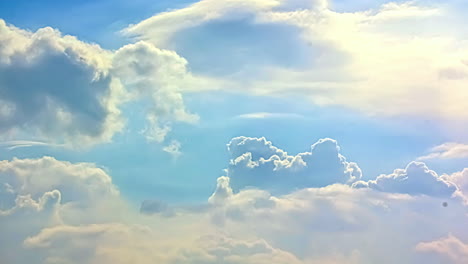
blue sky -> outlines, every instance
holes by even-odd
[[[330,137],[338,140],[344,151],[351,160],[358,162],[369,179],[383,173],[389,173],[396,167],[403,166],[432,147],[451,140],[438,130],[437,120],[423,119],[409,120],[405,117],[387,118],[370,117],[339,107],[319,107],[301,98],[279,99],[221,93],[188,96],[187,103],[194,112],[201,116],[201,122],[194,127],[184,126],[174,132],[173,138],[184,138],[184,155],[176,160],[162,152],[160,147],[147,144],[137,133],[143,126],[144,121],[134,113],[136,107],[130,107],[128,116],[130,132],[117,136],[113,144],[79,152],[41,147],[30,149],[19,149],[3,154],[4,158],[15,156],[24,157],[50,155],[69,160],[95,162],[104,166],[115,174],[116,181],[122,181],[122,190],[137,199],[153,198],[168,200],[177,199],[180,195],[171,195],[180,188],[179,192],[186,192],[181,183],[196,179],[196,184],[185,199],[203,199],[214,187],[213,179],[221,175],[227,155],[225,145],[232,137],[239,136],[265,137],[292,154],[307,151],[309,146],[320,138]],[[297,28],[289,26],[251,26],[248,21],[211,22],[199,29],[191,29],[175,38],[176,51],[188,60],[190,69],[195,73],[219,76],[229,75],[250,63],[277,64],[300,69],[310,64],[305,58],[302,44],[298,40]],[[119,32],[127,25],[136,23],[154,14],[187,6],[189,1],[164,2],[136,1],[129,3],[125,1],[49,1],[33,3],[27,1],[3,2],[0,14],[6,21],[20,27],[34,30],[46,26],[57,28],[65,34],[75,35],[82,40],[99,44],[104,48],[114,49],[133,41]],[[375,2],[363,2],[358,4],[335,1],[332,7],[343,12],[377,9],[380,4]],[[302,118],[281,117],[249,120],[236,117],[244,113],[283,112],[298,115]],[[436,164],[434,169],[452,173],[464,166],[458,162],[446,164]],[[207,165],[193,157],[215,152],[224,154]],[[107,158],[110,149],[125,149]],[[162,159],[167,161],[159,164],[153,161]],[[283,34],[284,38],[276,39],[277,34]],[[246,50],[242,55],[235,51]],[[212,57],[216,57],[209,63],[205,62]],[[158,189],[157,193],[152,192],[154,188]]]
[[[8,263],[78,263],[244,263],[304,263],[373,263],[384,258],[387,263],[466,263],[468,259],[468,234],[465,227],[468,199],[468,113],[467,109],[468,51],[464,1],[227,0],[173,1],[136,0],[62,1],[53,0],[33,1],[0,1],[0,235],[0,253]],[[111,241],[126,241],[117,245]]]

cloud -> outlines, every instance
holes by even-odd
[[[28,237],[24,242],[25,248],[36,251],[36,259],[42,258],[44,263],[94,263],[97,261],[101,263],[127,263],[133,261],[144,264],[149,263],[150,258],[156,261],[163,260],[153,251],[148,239],[154,239],[153,235],[150,229],[137,225],[111,224],[101,224],[78,226],[58,226],[44,229],[34,236]]]
[[[127,202],[121,199],[118,189],[112,182],[111,177],[102,169],[90,163],[73,163],[57,160],[51,157],[44,157],[37,159],[13,159],[0,161],[0,228],[2,235],[0,239],[0,254],[6,263],[29,263],[37,257],[37,252],[26,251],[19,253],[24,240],[29,236],[33,236],[43,229],[64,225],[82,225],[106,222],[116,218],[123,210],[127,216],[131,212],[127,206]]]
[[[289,192],[295,189],[299,189],[309,187],[321,187],[336,183],[346,183],[358,180],[363,175],[360,169],[355,163],[346,161],[346,158],[340,154],[340,149],[337,142],[331,139],[321,139],[312,145],[310,152],[306,152],[295,155],[288,155],[288,153],[272,145],[272,143],[264,138],[237,137],[232,139],[228,145],[228,149],[231,155],[231,160],[227,172],[232,188],[237,191],[243,188],[251,186],[272,191],[275,193],[280,193]]]
[[[215,62],[224,60],[215,66],[227,84],[223,89],[251,94],[270,96],[301,96],[318,105],[335,105],[342,106],[371,115],[392,116],[411,115],[449,119],[466,119],[465,102],[468,95],[465,88],[468,69],[465,62],[467,57],[465,36],[462,31],[456,29],[464,19],[463,13],[455,11],[451,3],[440,4],[421,1],[396,2],[384,3],[378,8],[355,12],[335,11],[331,1],[298,1],[290,0],[272,1],[268,0],[256,1],[234,0],[220,3],[210,0],[202,0],[186,7],[157,14],[125,29],[126,33],[147,41],[175,49],[200,62],[198,70],[213,72],[203,67],[207,60]],[[199,39],[205,39],[206,45],[212,45],[208,49],[186,46],[182,43],[194,43]],[[240,28],[250,36],[244,39],[236,34]],[[259,33],[267,41],[252,41]],[[236,54],[236,58],[241,58],[233,63],[228,54]],[[236,43],[234,48],[225,44],[232,42]],[[283,43],[282,39],[287,39],[289,43]]]
[[[267,9],[278,5],[281,2],[277,0],[256,0],[252,1],[238,0],[227,0],[222,3],[212,0],[205,0],[193,4],[185,8],[161,13],[157,15],[133,25],[131,25],[123,31],[124,34],[133,35],[143,39],[149,40],[160,45],[167,41],[175,32],[188,28],[192,28],[213,20],[222,19],[226,16],[235,16],[239,14],[253,12],[257,10]],[[231,12],[234,8],[237,12]]]
[[[301,115],[292,113],[277,113],[261,112],[257,112],[255,113],[251,113],[239,115],[238,114],[237,118],[244,119],[271,119],[275,118],[280,119],[301,119],[305,118]]]
[[[172,140],[168,146],[163,147],[163,151],[164,151],[170,154],[175,158],[178,158],[182,153],[180,149],[181,149],[181,143],[176,140]]]
[[[191,77],[187,70],[187,61],[172,51],[159,49],[149,43],[139,42],[138,43],[126,45],[117,51],[114,58],[113,71],[120,79],[123,85],[133,93],[135,97],[144,102],[149,104],[150,109],[147,114],[147,126],[144,131],[146,138],[151,141],[164,142],[166,135],[170,132],[173,122],[181,122],[194,123],[198,121],[198,116],[190,113],[185,108],[183,97],[181,91],[183,85],[188,85]]]
[[[28,263],[35,255],[30,252],[23,252],[19,254],[24,239],[28,236],[33,235],[41,229],[62,223],[59,213],[59,208],[61,200],[61,194],[57,189],[40,195],[36,200],[29,195],[19,195],[15,198],[14,205],[6,209],[3,203],[4,195],[0,192],[1,201],[0,208],[0,230],[2,234],[0,238],[0,252],[2,259],[5,263]]]
[[[251,174],[269,180],[265,185],[234,189],[235,175],[229,173],[219,178],[213,194],[204,202],[186,207],[153,200],[144,200],[139,209],[122,197],[107,171],[91,163],[71,163],[48,157],[36,159],[16,159],[0,161],[0,254],[5,264],[50,263],[84,264],[99,263],[166,263],[170,264],[241,263],[303,264],[326,263],[441,263],[427,252],[435,251],[425,242],[452,234],[462,241],[466,239],[467,206],[460,199],[451,196],[448,191],[455,185],[457,191],[466,189],[466,172],[438,176],[421,163],[413,162],[404,170],[400,169],[389,175],[381,175],[374,181],[379,188],[353,188],[349,182],[336,183],[334,177],[325,187],[293,185],[281,178],[271,166]],[[329,139],[320,140],[312,146],[311,151],[292,156],[275,146],[264,138],[236,137],[227,146],[232,157],[240,157],[250,152],[251,162],[259,162],[263,157],[277,156],[283,165],[301,156],[307,173],[290,170],[283,174],[296,183],[295,178],[315,171],[326,173],[338,172],[340,179],[349,178],[352,173],[345,173],[346,162],[340,155],[336,141]],[[286,184],[289,189],[277,194],[268,190],[273,185]],[[461,252],[459,244],[450,242],[457,246],[437,247]],[[316,162],[325,166],[316,171],[310,168]],[[448,206],[441,206],[446,201]]]
[[[97,141],[106,142],[110,140],[113,134],[121,129],[123,124],[117,106],[117,100],[115,96],[119,89],[109,74],[109,70],[111,62],[111,53],[96,45],[84,43],[71,36],[62,36],[58,31],[48,27],[40,29],[34,33],[26,31],[8,25],[0,19],[0,45],[4,47],[0,53],[0,78],[1,108],[0,129],[3,135],[15,136],[25,134],[32,134],[45,139],[50,142],[89,145]]]
[[[425,261],[427,256],[417,254],[412,250],[418,242],[449,232],[464,234],[462,221],[466,220],[465,209],[457,200],[450,200],[450,209],[443,207],[440,199],[427,196],[413,196],[405,194],[392,194],[369,189],[354,189],[345,185],[334,185],[321,188],[310,188],[301,190],[282,196],[270,196],[262,190],[245,190],[235,194],[224,202],[224,206],[217,206],[212,221],[224,230],[235,230],[236,234],[256,234],[266,240],[273,246],[292,253],[304,263],[321,263],[320,260],[326,260],[330,263],[351,255],[354,263],[373,263],[378,260],[384,263],[439,263],[432,260]],[[389,252],[398,252],[398,254],[389,254]],[[381,260],[384,254],[386,260]]]
[[[174,211],[173,213],[172,207],[171,209],[168,204],[162,201],[154,200],[147,200],[143,201],[140,207],[140,213],[148,215],[157,214],[163,214],[169,216],[173,215]]]
[[[102,169],[98,168],[93,164],[87,163],[80,163],[74,164],[67,162],[57,160],[51,157],[44,157],[39,159],[19,159],[15,158],[10,161],[6,160],[0,161],[0,181],[4,184],[8,185],[9,192],[15,195],[31,195],[35,197],[51,190],[58,190],[63,193],[62,198],[62,202],[75,201],[84,201],[88,202],[111,196],[117,196],[119,192],[117,188],[113,185],[112,180],[108,174]],[[4,202],[9,200],[2,196]]]
[[[395,193],[405,193],[415,195],[421,194],[438,197],[451,197],[458,189],[456,185],[452,182],[445,180],[445,177],[439,177],[435,172],[431,170],[422,162],[410,162],[405,169],[396,169],[392,174],[379,176],[374,180],[366,182],[360,181],[352,184],[355,187],[367,187],[386,192]]]
[[[468,244],[466,244],[456,237],[452,235],[434,241],[428,242],[421,242],[416,246],[416,250],[423,252],[429,252],[434,253],[445,256],[449,260],[453,263],[458,263],[460,264],[468,262]]]
[[[459,172],[456,172],[450,175],[444,173],[441,177],[444,181],[452,183],[457,186],[457,192],[454,194],[464,199],[465,202],[468,206],[468,169],[466,168]]]
[[[141,42],[126,45],[115,51],[105,50],[95,44],[85,43],[72,36],[61,34],[58,30],[47,27],[31,32],[17,28],[0,19],[0,44],[3,48],[0,54],[0,128],[3,140],[20,143],[16,138],[35,138],[39,142],[48,142],[51,146],[56,145],[74,148],[84,148],[101,143],[110,142],[115,134],[121,131],[125,125],[125,119],[121,111],[123,105],[129,103],[139,103],[147,107],[142,114],[146,115],[147,123],[143,130],[147,139],[161,143],[172,128],[174,122],[196,123],[199,117],[186,110],[181,91],[183,87],[205,85],[209,82],[190,73],[187,68],[187,61],[175,52],[158,48],[149,43]],[[18,147],[40,144],[38,143],[12,145]]]
[[[23,140],[12,140],[14,141],[10,141],[0,142],[0,146],[5,146],[5,148],[9,150],[13,150],[18,148],[33,147],[37,146],[50,147],[62,147],[62,145],[52,144],[44,142],[39,141]]]
[[[228,177],[222,176],[217,179],[217,185],[215,190],[208,200],[210,203],[214,204],[218,204],[223,203],[233,195],[233,192],[230,186],[230,178]]]
[[[201,264],[215,263],[218,264],[262,264],[273,263],[284,264],[288,263],[295,264],[303,263],[293,255],[289,253],[273,247],[263,240],[255,240],[251,241],[247,240],[238,240],[228,237],[218,235],[216,236],[205,236],[200,238],[196,243],[195,249],[183,251],[168,263]]]
[[[418,158],[418,160],[444,159],[468,158],[468,145],[464,144],[456,143],[445,143],[434,147],[430,149],[430,153],[424,156]]]

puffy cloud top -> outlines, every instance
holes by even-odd
[[[337,142],[332,139],[321,139],[311,146],[311,151],[297,154],[293,156],[282,150],[272,145],[272,143],[264,138],[237,137],[232,139],[228,145],[228,149],[231,155],[231,160],[227,171],[227,175],[230,179],[232,188],[237,191],[246,187],[256,187],[273,191],[275,193],[284,193],[296,189],[311,187],[321,187],[336,183],[346,183],[354,181],[361,178],[362,174],[360,168],[354,162],[348,162],[344,156],[340,154],[340,149]]]
[[[45,157],[38,159],[17,159],[0,161],[0,181],[2,185],[0,188],[0,197],[6,207],[7,204],[12,205],[17,196],[29,195],[36,200],[46,192],[57,190],[62,193],[62,202],[83,202],[86,204],[97,199],[99,200],[118,195],[118,190],[113,184],[109,175],[103,170],[90,163],[80,163],[74,164],[67,162],[57,160],[51,157]]]
[[[188,112],[185,107],[181,89],[187,86],[196,85],[197,78],[193,77],[187,69],[187,61],[174,52],[157,48],[151,44],[143,42],[126,45],[115,51],[104,50],[97,45],[83,42],[72,36],[63,35],[57,30],[48,27],[32,32],[19,29],[0,20],[0,116],[0,125],[1,139],[36,138],[51,143],[76,148],[88,147],[94,144],[111,141],[112,137],[124,127],[125,122],[120,110],[123,104],[130,101],[138,101],[147,105],[145,134],[147,139],[162,142],[171,130],[173,122],[197,122],[198,116]]]
[[[396,169],[392,174],[379,176],[374,180],[366,182],[359,181],[353,184],[354,187],[368,187],[385,192],[402,193],[412,194],[414,195],[421,194],[439,197],[451,197],[457,190],[457,186],[453,183],[444,179],[443,177],[439,177],[435,172],[431,170],[422,162],[410,162],[405,169]]]

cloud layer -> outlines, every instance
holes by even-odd
[[[0,130],[2,146],[21,147],[33,145],[47,145],[82,148],[109,141],[126,127],[125,106],[140,105],[146,121],[141,130],[147,140],[164,144],[163,150],[177,157],[181,154],[179,141],[167,139],[175,122],[195,124],[199,118],[185,107],[184,93],[219,88],[232,92],[271,96],[300,95],[319,105],[340,105],[372,115],[405,115],[466,120],[468,61],[465,35],[451,29],[460,25],[458,13],[450,14],[448,5],[426,5],[422,2],[388,3],[377,9],[355,12],[335,11],[328,0],[299,1],[293,0],[202,0],[181,9],[160,13],[123,31],[139,40],[113,51],[79,40],[48,27],[31,32],[0,21]],[[240,136],[226,144],[229,154],[224,175],[218,178],[216,188],[203,202],[187,205],[174,205],[156,200],[145,200],[139,207],[122,195],[112,179],[112,172],[93,163],[73,163],[50,157],[27,159],[14,158],[0,161],[0,253],[2,264],[129,264],[200,264],[429,263],[448,263],[465,264],[468,260],[468,168],[456,173],[438,175],[423,162],[414,161],[390,174],[364,178],[358,164],[347,160],[335,139],[321,138],[302,153],[290,154],[266,139]],[[436,147],[418,160],[466,157],[466,145],[448,143]],[[260,113],[239,116],[245,118],[291,117],[286,114]],[[201,38],[206,47],[196,46]],[[196,67],[188,67],[192,59]]]
[[[263,138],[238,137],[232,139],[228,146],[231,155],[240,157],[249,152],[253,162],[266,157],[278,156],[281,165],[303,156],[306,173],[287,169],[278,178],[278,172],[272,165],[249,172],[249,177],[261,177],[263,182],[250,188],[232,188],[240,174],[229,174],[218,179],[216,189],[206,203],[187,206],[172,205],[158,201],[144,201],[139,210],[127,202],[120,194],[108,173],[94,164],[65,162],[50,158],[5,160],[0,162],[0,230],[2,234],[0,253],[5,264],[52,263],[166,263],[170,264],[241,263],[309,264],[320,263],[422,263],[464,263],[466,257],[464,240],[468,238],[466,229],[467,213],[466,203],[450,193],[466,190],[467,175],[465,171],[451,175],[438,176],[422,163],[414,162],[390,175],[381,175],[371,182],[366,182],[370,188],[353,188],[347,180],[352,174],[344,172],[346,161],[340,158],[336,141],[329,139],[320,140],[312,146],[311,152],[291,156]],[[278,195],[269,191],[270,187],[288,184],[284,177],[291,179],[305,177],[308,186],[296,179]],[[326,165],[319,170],[311,169],[317,160]]]

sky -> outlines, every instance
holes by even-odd
[[[468,106],[468,32],[465,28],[467,5],[460,0],[372,1],[320,0],[162,0],[0,1],[0,253],[2,264],[136,263],[193,264],[436,263],[468,263]]]

